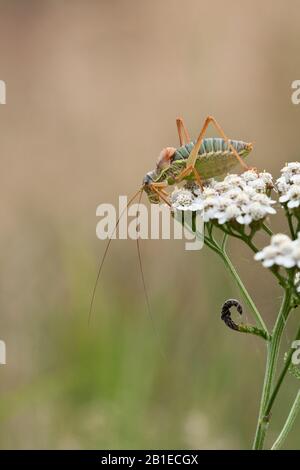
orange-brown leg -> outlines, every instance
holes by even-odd
[[[205,120],[204,124],[198,137],[194,147],[191,152],[187,160],[186,166],[178,176],[176,180],[179,181],[193,172],[196,179],[201,188],[203,188],[203,184],[200,176],[195,167],[196,162],[200,148],[204,138],[205,133],[210,123],[213,123],[215,127],[221,136],[227,144],[229,149],[230,149],[241,165],[246,171],[250,169],[241,158],[236,150],[230,142],[228,138],[221,127],[217,122],[212,116],[208,116]]]
[[[166,196],[168,196],[167,190],[166,192],[165,189],[166,188],[168,187],[168,184],[163,182],[153,182],[151,185],[152,190],[154,188],[160,191],[160,192]]]
[[[200,175],[194,166],[190,165],[189,164],[176,178],[176,182],[179,182],[187,176],[193,173],[196,180],[199,186],[203,189],[204,185]]]
[[[182,146],[189,142],[190,142],[190,137],[186,127],[182,118],[178,118],[177,117],[176,122],[179,138],[180,146]]]
[[[249,170],[250,168],[245,163],[231,143],[221,127],[213,116],[208,116],[205,120],[204,124],[196,142],[196,143],[187,160],[187,167],[190,165],[195,166],[196,161],[206,130],[211,122],[215,127],[218,132],[224,140],[227,143],[228,147],[244,169]]]
[[[151,186],[151,188],[158,196],[161,199],[169,206],[172,206],[166,197],[167,193],[158,187],[156,183],[153,183]]]
[[[168,185],[166,182],[153,182],[151,185],[151,187],[155,187],[157,189],[161,190],[169,186]]]

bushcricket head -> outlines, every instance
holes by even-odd
[[[157,177],[158,176],[156,170],[151,170],[153,171],[148,172],[143,179],[143,181],[142,186],[148,197],[150,203],[159,203],[159,199],[158,195],[154,190],[152,185]]]
[[[174,154],[176,149],[172,147],[167,147],[162,150],[157,161],[156,168],[153,170],[148,172],[143,179],[143,183],[142,183],[144,191],[146,192],[149,199],[150,203],[159,203],[159,197],[157,193],[154,188],[154,183],[158,180],[160,175],[162,171],[170,165],[171,159]]]

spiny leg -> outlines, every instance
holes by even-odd
[[[169,202],[165,196],[165,194],[169,195],[164,191],[163,191],[159,185],[158,187],[156,183],[153,183],[151,186],[151,188],[158,196],[160,198],[169,206],[171,206],[170,202]]]
[[[157,189],[163,194],[166,196],[168,196],[167,190],[166,192],[164,188],[167,188],[168,186],[168,184],[164,182],[155,182],[151,184],[151,187]]]
[[[178,118],[177,117],[176,122],[179,138],[180,146],[182,146],[189,142],[190,142],[190,137],[186,127],[182,118]]]
[[[163,195],[168,197],[169,195],[170,194],[161,187],[156,188],[158,189],[161,194],[163,194]]]
[[[154,187],[157,189],[161,190],[162,189],[168,187],[168,184],[165,182],[155,182],[151,183],[151,185],[152,189]]]
[[[204,124],[194,147],[191,152],[187,160],[187,167],[191,165],[194,167],[196,162],[201,145],[206,131],[210,123],[214,125],[216,129],[224,140],[227,143],[228,147],[244,169],[249,170],[250,168],[243,160],[230,142],[228,138],[222,128],[215,119],[214,117],[208,116],[205,120]]]
[[[198,137],[194,147],[191,152],[187,160],[186,168],[177,176],[176,180],[181,181],[185,177],[192,173],[193,173],[197,181],[201,188],[203,188],[203,184],[200,176],[195,167],[196,162],[200,148],[204,138],[205,133],[210,123],[213,123],[215,127],[228,146],[228,147],[232,152],[241,165],[246,170],[251,169],[245,163],[231,143],[221,127],[217,122],[212,116],[208,116],[205,120],[204,124]]]
[[[199,173],[194,166],[190,165],[189,166],[182,170],[182,172],[175,178],[176,182],[179,182],[187,176],[193,173],[197,182],[201,189],[203,189],[204,185],[200,175]]]

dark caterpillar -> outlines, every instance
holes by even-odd
[[[234,321],[231,317],[231,312],[230,310],[234,305],[241,316],[243,312],[242,304],[241,306],[240,302],[234,299],[228,299],[223,305],[221,311],[221,318],[228,327],[234,331],[238,331],[242,333],[248,333],[259,336],[269,341],[269,336],[267,332],[253,325],[249,325],[242,323],[238,324],[234,322]]]
[[[231,317],[231,313],[230,309],[234,306],[235,306],[239,314],[242,315],[243,311],[242,305],[237,300],[233,299],[229,299],[223,304],[221,312],[221,318],[227,326],[233,330],[240,331],[240,327],[233,321]]]

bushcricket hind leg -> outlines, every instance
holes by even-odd
[[[196,181],[202,190],[204,186],[203,181],[199,173],[196,169],[196,168],[191,165],[188,165],[176,178],[176,182],[179,182],[187,176],[193,173]]]
[[[228,147],[241,165],[245,170],[249,170],[250,168],[243,160],[238,153],[231,143],[229,139],[223,130],[214,117],[208,116],[205,120],[204,124],[198,137],[196,143],[189,156],[187,160],[187,167],[190,165],[194,167],[196,162],[197,157],[206,131],[210,123],[212,123],[220,135],[224,140],[227,143]]]
[[[190,142],[190,137],[187,129],[182,118],[177,118],[176,121],[180,145],[181,146],[185,145],[186,143]]]
[[[201,188],[203,188],[203,183],[201,177],[195,167],[196,160],[198,156],[198,153],[200,148],[206,131],[210,121],[210,117],[207,117],[202,128],[197,140],[186,162],[186,166],[178,176],[177,175],[176,181],[180,182],[184,178],[192,173],[194,174],[196,180]],[[183,125],[183,122],[178,122],[181,120],[176,120],[177,124],[180,141],[181,141],[181,125]]]

